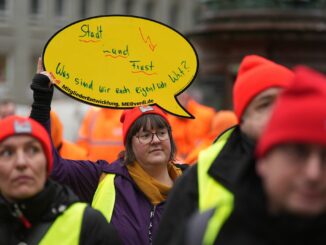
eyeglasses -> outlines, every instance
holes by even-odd
[[[156,136],[160,141],[164,141],[169,139],[168,129],[162,129],[155,132],[153,132],[145,131],[136,136],[141,144],[148,144],[152,142],[154,138],[154,135],[156,135]]]

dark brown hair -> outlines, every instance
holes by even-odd
[[[171,151],[169,160],[174,161],[176,150],[176,145],[172,136],[172,130],[170,125],[162,116],[155,114],[145,114],[137,119],[130,128],[127,134],[126,141],[125,150],[124,152],[119,154],[119,156],[124,156],[124,162],[125,164],[129,164],[135,161],[136,160],[135,155],[132,148],[132,138],[138,133],[141,128],[144,130],[158,129],[167,128],[168,130],[169,138],[171,146]],[[151,128],[148,128],[148,124],[149,126]]]

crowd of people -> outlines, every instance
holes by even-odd
[[[40,58],[38,64],[37,71],[31,82],[33,101],[29,118],[16,115],[11,103],[10,110],[1,109],[2,104],[8,106],[8,101],[0,104],[0,129],[0,244],[166,244],[219,244],[224,245],[255,244],[326,244],[324,229],[326,222],[326,75],[305,66],[289,68],[258,55],[246,55],[241,62],[233,88],[233,111],[219,110],[197,103],[188,92],[179,95],[178,99],[184,108],[194,115],[195,119],[178,118],[165,112],[156,105],[143,106],[125,110],[91,108],[87,113],[80,128],[77,143],[63,139],[63,129],[60,120],[51,108],[54,87],[50,76],[44,69]]]

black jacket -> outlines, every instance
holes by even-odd
[[[301,217],[285,213],[281,213],[276,215],[269,214],[267,206],[267,200],[263,190],[261,179],[256,174],[254,159],[250,159],[241,166],[235,166],[235,172],[239,173],[233,181],[234,204],[234,208],[230,216],[225,222],[219,232],[214,244],[219,245],[237,245],[241,244],[260,245],[287,245],[291,244],[300,245],[319,245],[326,244],[326,235],[325,231],[326,223],[326,213],[316,217]],[[206,213],[194,215],[190,220],[186,227],[186,232],[183,233],[183,238],[177,244],[201,244],[197,241],[202,241],[202,238],[209,219],[214,212],[208,211]],[[191,241],[197,242],[193,243]]]
[[[158,232],[154,240],[154,244],[157,245],[174,244],[171,240],[178,241],[178,237],[181,239],[183,228],[191,215],[195,213],[198,209],[198,188],[197,165],[193,165],[182,175],[173,188],[171,193],[168,198],[165,210],[162,217]],[[218,181],[228,187],[232,192],[233,188],[233,182],[239,172],[234,171],[234,166],[241,166],[245,162],[252,157],[254,148],[254,143],[241,133],[239,126],[236,126],[230,137],[218,156],[216,158],[208,171],[208,174]]]
[[[50,224],[48,228],[63,211],[72,204],[78,202],[78,198],[73,194],[71,190],[52,181],[48,180],[43,190],[35,196],[20,202],[14,203],[9,203],[0,195],[0,244],[6,245],[17,244],[20,242],[25,242],[36,227],[40,227],[40,224],[48,223]],[[83,216],[82,226],[80,236],[80,244],[120,244],[119,240],[114,229],[107,222],[103,215],[99,212],[87,206]],[[24,218],[16,216],[21,212]],[[31,224],[31,228],[27,228],[27,223]],[[44,236],[46,233],[46,229],[43,234]],[[41,240],[42,236],[38,239]]]

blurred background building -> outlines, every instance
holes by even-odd
[[[255,53],[276,61],[291,68],[297,64],[306,64],[326,73],[326,0],[200,0],[200,6],[199,19],[194,28],[188,36],[198,53],[200,62],[200,70],[195,84],[200,86],[207,99],[206,103],[213,105],[218,108],[232,108],[232,87],[239,63],[244,55]]]
[[[173,27],[182,33],[187,33],[192,29],[196,21],[195,14],[197,6],[197,0],[79,0],[0,0],[0,99],[13,99],[17,104],[18,114],[27,115],[32,98],[31,90],[29,88],[33,75],[36,70],[37,59],[42,53],[44,47],[49,38],[61,28],[71,23],[81,19],[98,15],[112,15],[116,14],[129,15],[134,15],[153,19]],[[65,137],[74,141],[80,121],[87,106],[80,103],[69,98],[60,92],[56,91],[54,97],[53,108],[57,111],[65,126]],[[76,130],[68,130],[69,127]]]
[[[326,72],[326,0],[91,0],[0,0],[0,98],[6,98],[13,99],[18,105],[18,113],[27,114],[32,98],[29,87],[32,77],[36,70],[37,59],[41,54],[48,39],[58,30],[68,24],[84,18],[99,15],[112,15],[117,14],[134,15],[154,19],[170,26],[187,36],[197,51],[199,59],[199,71],[196,79],[191,88],[199,101],[219,109],[232,109],[232,86],[240,61],[244,55],[254,53],[259,54],[291,67],[299,63],[304,63],[320,70]],[[77,129],[87,106],[75,101],[56,90],[53,105],[66,127],[65,138],[75,140],[75,132],[67,128]]]

